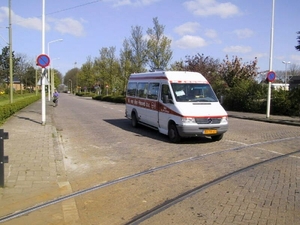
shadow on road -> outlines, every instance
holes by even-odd
[[[172,144],[174,144],[169,141],[168,136],[162,134],[157,131],[159,130],[155,130],[145,126],[140,125],[136,128],[131,126],[130,120],[126,119],[105,119],[107,120],[103,120],[108,123],[124,130],[130,132],[134,133],[137,137],[139,136],[146,137],[157,140],[165,142],[170,142],[168,143]],[[193,138],[186,138],[182,139],[180,143],[175,143],[178,144],[203,144],[210,143],[213,141],[209,138],[203,137],[195,137]]]

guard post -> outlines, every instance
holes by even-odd
[[[4,156],[4,139],[8,139],[8,132],[4,132],[4,130],[2,129],[0,129],[0,186],[3,187],[4,187],[4,163],[8,163],[8,156]]]

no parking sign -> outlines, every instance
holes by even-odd
[[[267,79],[269,82],[273,82],[275,80],[276,76],[275,72],[273,71],[269,71],[267,75]]]
[[[42,54],[38,56],[36,61],[37,65],[43,68],[47,67],[50,63],[50,59],[48,55],[44,54]]]

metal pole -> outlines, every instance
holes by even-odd
[[[76,93],[78,93],[78,75],[76,71]],[[76,66],[77,62],[75,62],[74,64],[75,72],[76,70]]]
[[[37,67],[35,70],[35,85],[36,83],[35,87],[36,97],[38,94],[38,86],[37,81],[38,83],[37,74]]]
[[[48,89],[48,98],[49,102],[51,99],[52,94],[53,96],[54,90],[54,83],[53,81],[52,83],[52,79],[54,79],[52,74],[53,74],[52,68],[52,64],[51,62],[54,60],[51,60],[49,65],[49,70],[48,79],[49,77],[48,82],[49,82]],[[48,52],[47,52],[49,59],[50,57],[50,44],[56,42],[60,42],[64,40],[62,39],[58,39],[48,42]],[[53,85],[51,84],[53,83]]]
[[[271,29],[270,46],[270,52],[269,67],[269,71],[272,71],[273,55],[273,48],[274,30],[274,18],[275,0],[273,0],[272,9],[272,16]],[[270,113],[271,97],[271,82],[268,82],[268,88],[267,105],[267,111],[266,118],[268,118],[270,117]]]
[[[287,90],[288,90],[287,85],[287,64],[290,64],[289,60],[288,62],[284,61],[281,62],[285,64],[285,72],[284,85],[285,83],[284,89]]]
[[[8,134],[6,131],[5,133],[3,129],[0,129],[0,186],[3,187],[4,187],[4,163],[8,163],[8,156],[4,156],[4,139],[8,139]]]
[[[45,97],[46,99],[45,92],[45,68],[42,68],[41,87],[42,85],[42,125],[45,125],[46,123],[46,102]],[[45,54],[45,0],[43,0],[42,11],[42,54]]]
[[[12,33],[11,16],[11,0],[9,0],[9,53],[9,65],[10,81],[10,103],[13,103],[13,68],[12,51]]]

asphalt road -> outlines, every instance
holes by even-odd
[[[39,214],[48,215],[49,224],[82,224],[118,225],[123,224],[269,224],[299,224],[300,200],[300,137],[299,127],[230,118],[229,123],[229,130],[220,142],[212,142],[208,139],[203,138],[187,139],[178,144],[169,143],[168,137],[148,128],[132,128],[130,121],[124,117],[125,105],[97,101],[61,93],[58,107],[54,109],[53,120],[59,135],[59,143],[64,160],[64,168],[66,188],[64,194],[71,197],[27,215],[33,220]],[[58,216],[63,211],[64,219]],[[71,193],[77,193],[74,197]]]

